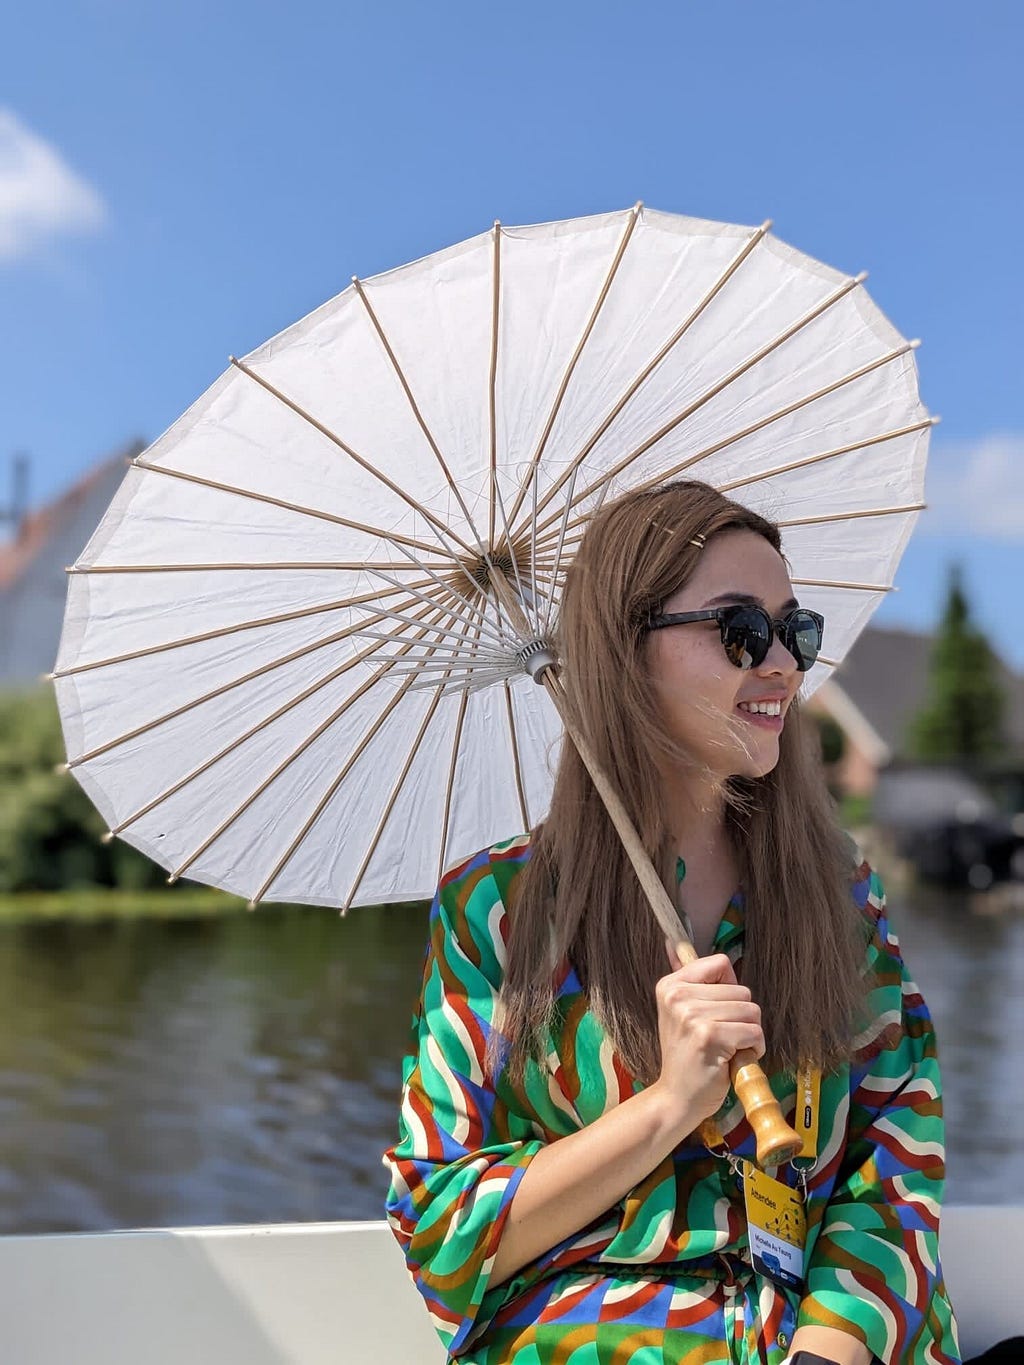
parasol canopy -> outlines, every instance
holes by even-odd
[[[445,864],[536,823],[547,809],[562,725],[528,668],[556,637],[560,587],[589,515],[608,497],[675,477],[699,478],[778,522],[800,602],[826,617],[825,653],[803,681],[807,696],[843,657],[886,592],[921,506],[930,418],[919,400],[914,352],[869,298],[862,283],[756,229],[636,208],[626,211],[488,232],[350,287],[230,367],[131,467],[104,518],[70,573],[65,623],[53,675],[71,770],[116,835],[170,871],[248,898],[343,906],[430,896]]]

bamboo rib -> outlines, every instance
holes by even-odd
[[[832,589],[844,589],[879,594],[892,592],[896,590],[893,585],[887,585],[860,583],[830,580],[822,580],[803,578],[791,578],[791,583],[795,586],[811,586]]]
[[[316,429],[346,454],[361,468],[381,483],[413,510],[420,513],[432,527],[444,546],[444,536],[453,540],[466,552],[472,554],[474,549],[444,522],[382,471],[361,456],[338,436],[285,394],[238,359],[232,356],[229,362]]]
[[[746,427],[705,448],[658,475],[656,480],[646,480],[639,488],[652,486],[653,482],[665,482],[724,449],[767,427],[773,423],[815,402],[898,358],[917,347],[917,341],[911,341],[824,387],[771,413]],[[580,501],[584,500],[597,488],[601,488],[602,500],[611,480],[624,468],[621,463],[596,480],[581,496]],[[551,524],[558,517],[552,517],[542,525],[541,530]],[[931,418],[933,423],[939,419]]]
[[[516,788],[524,829],[532,828],[527,808],[514,714],[510,685],[507,679],[503,683],[515,781]]]
[[[443,686],[438,686],[399,775],[393,786],[368,847],[351,886],[342,905],[341,914],[346,916],[378,846],[404,784],[430,724],[443,697]],[[468,633],[464,631],[464,640]]]
[[[494,550],[495,512],[495,497],[498,486],[497,463],[496,402],[501,283],[500,222],[496,220],[493,226],[492,312],[490,366],[488,386],[489,447],[490,486],[491,490],[487,544],[489,552]]]
[[[114,826],[107,832],[110,837],[118,835],[128,827],[210,768],[257,733],[322,688],[328,685],[357,665],[363,662],[374,652],[374,648],[367,648],[303,690],[228,744],[213,756],[170,787],[160,793],[141,808]],[[174,873],[172,880],[180,874]]]
[[[110,740],[63,765],[66,771],[88,762],[131,740],[135,739],[184,714],[230,691],[311,653],[359,633],[361,625],[355,624],[294,650],[286,655],[254,668],[242,676],[220,685],[206,693],[179,706],[170,711]],[[381,612],[378,619],[386,619]]]
[[[313,561],[230,563],[190,563],[123,565],[73,565],[65,567],[65,574],[137,573],[245,571],[257,572],[284,570],[310,570],[373,571],[379,569],[408,572],[412,566],[409,561]],[[450,571],[450,563],[427,566],[442,572]]]
[[[413,414],[443,473],[450,490],[454,495],[465,518],[474,539],[479,543],[481,538],[462,494],[417,404],[408,381],[359,279],[353,276],[352,283],[383,346],[408,401]],[[465,542],[460,540],[466,549]]]
[[[321,510],[290,502],[270,496],[164,466],[145,463],[138,458],[130,462],[136,468],[189,482],[194,484],[259,502],[364,533],[373,537],[405,546],[409,546],[432,555],[438,552],[438,545],[430,545],[395,531],[388,531]],[[458,556],[451,554],[452,562],[460,562]]]
[[[463,691],[457,716],[445,792],[436,881],[440,883],[445,868],[452,804],[452,798],[459,751],[469,697],[468,691]]]
[[[552,406],[537,449],[532,457],[512,508],[509,520],[513,524],[528,493],[573,374],[607,297],[639,218],[643,206],[639,201],[629,212],[629,219],[596,302],[564,375]]]
[[[861,284],[867,277],[864,272],[846,281],[829,295],[781,333],[754,353],[701,395],[615,464],[575,498],[576,503],[583,502],[595,491],[610,482],[667,435],[690,418],[693,414],[799,332],[808,326]],[[662,482],[705,456],[689,457],[679,468],[660,473],[656,482]],[[546,529],[554,518],[549,518],[540,529]]]
[[[285,770],[376,683],[390,670],[390,662],[385,662],[367,679],[289,755],[274,770],[212,833],[188,858],[173,871],[168,880],[172,884],[214,843]]]
[[[355,598],[342,600],[233,624],[176,640],[162,642],[98,660],[88,661],[55,671],[48,675],[51,679],[63,678],[165,652],[186,646],[221,638],[246,630],[255,629],[313,615],[350,608],[364,602],[377,601],[383,596],[393,597],[400,591],[408,592],[408,588],[402,585],[383,594],[379,592],[363,594]]]
[[[778,521],[776,524],[781,528],[846,521],[855,519],[918,512],[927,508],[927,503],[917,503],[909,505],[861,510],[839,514],[831,514]]]
[[[480,618],[482,630],[498,643],[501,648],[506,647],[507,638],[503,633],[503,629],[500,610],[496,612],[497,620],[496,625],[489,621],[486,614],[487,598],[480,582],[473,578],[465,564],[459,561],[460,568],[471,585],[475,600],[466,597],[456,589],[448,579],[444,579],[428,570],[430,577],[466,607],[474,620]],[[488,573],[494,568],[493,562],[488,562]],[[378,573],[377,576],[389,581],[386,575]]]
[[[929,417],[918,422],[830,450],[789,462],[758,474],[716,485],[720,492],[725,493],[779,476],[815,464],[861,450],[926,429],[936,424],[936,419]]]
[[[269,876],[249,902],[249,909],[256,906],[293,856],[343,781],[411,687],[411,679],[401,685],[386,705],[367,734],[360,741],[324,794]]]
[[[561,567],[569,512],[571,508],[576,479],[577,470],[574,470],[570,483],[568,496],[566,500],[563,517],[559,530],[559,536],[552,571],[552,580],[556,583]],[[544,630],[545,636],[550,629],[551,615],[554,603],[554,594],[552,593],[548,601],[545,617]]]
[[[534,525],[536,528],[536,517],[556,496],[574,468],[580,466],[623,409],[731,278],[771,228],[771,220],[766,220],[745,242],[721,275],[672,336],[629,387],[566,469],[546,492],[534,511]]]
[[[383,812],[379,820],[369,846],[361,862],[355,878],[346,896],[341,908],[341,914],[346,916],[381,839],[395,804],[424,738],[427,729],[435,714],[443,695],[443,690],[440,686],[435,689],[435,694],[414,740],[399,776],[391,791]]]
[[[451,615],[472,621],[480,620],[482,630],[501,648],[505,648],[509,641],[487,620],[485,615],[486,601],[482,605],[467,598],[455,590],[449,582],[432,573],[430,576],[442,590],[454,601],[461,604],[462,610],[453,607]],[[385,573],[378,571],[375,576],[397,587],[403,587]],[[474,583],[475,590],[479,593],[479,585]]]

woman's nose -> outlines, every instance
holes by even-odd
[[[757,671],[766,674],[781,674],[789,678],[798,671],[796,658],[784,644],[777,631],[773,631],[772,644]]]

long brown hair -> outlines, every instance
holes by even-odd
[[[769,1066],[790,1069],[811,1061],[828,1068],[849,1056],[863,996],[864,921],[850,893],[854,854],[838,827],[807,725],[795,700],[787,714],[777,767],[761,778],[730,778],[723,787],[726,815],[739,862],[745,909],[745,943],[741,977],[762,1007]],[[777,526],[700,482],[679,481],[626,495],[602,509],[590,522],[565,581],[558,632],[562,680],[573,716],[606,772],[612,774],[646,848],[673,893],[674,855],[664,817],[659,775],[666,759],[693,767],[696,761],[666,731],[643,660],[644,623],[692,574],[701,551],[691,540],[734,529],[751,529],[782,553]],[[570,960],[624,1063],[635,1076],[650,1082],[660,1069],[654,982],[668,970],[664,939],[593,783],[571,741],[563,745],[548,817],[533,833],[530,858],[514,885],[503,1025],[512,1076],[521,1076],[527,1055],[542,1056],[553,1005],[552,949],[557,961]]]

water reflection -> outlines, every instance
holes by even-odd
[[[400,1064],[426,938],[423,907],[356,911],[344,922],[322,909],[295,909],[220,920],[7,926],[0,928],[0,1227],[4,1232],[101,1229],[110,1227],[379,1217],[385,1185],[379,1155],[394,1135]],[[970,917],[962,902],[932,894],[904,897],[893,912],[909,961],[936,1017],[946,1080],[951,1200],[999,1202],[1024,1196],[1024,1068],[1014,1042],[1024,1031],[1024,919]]]

